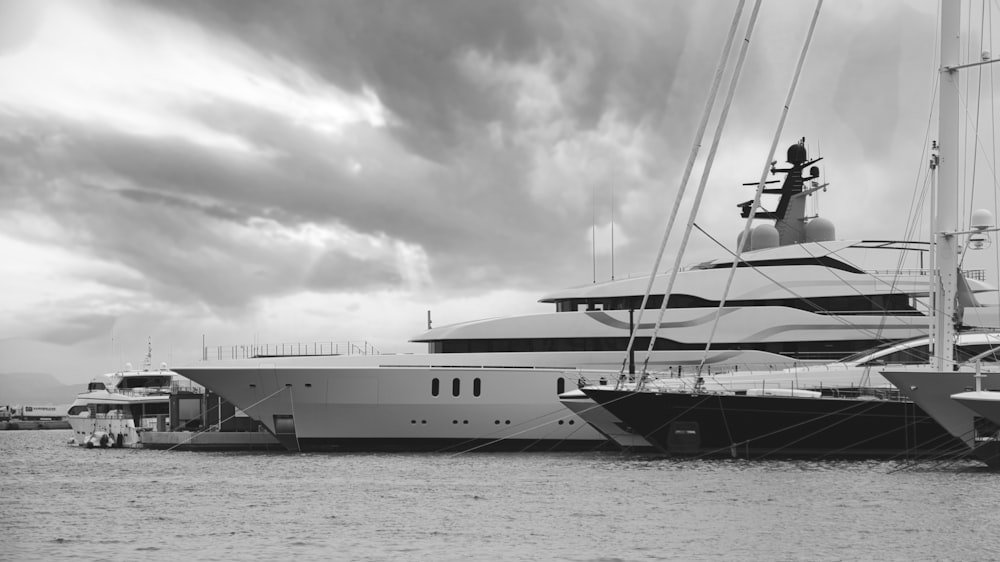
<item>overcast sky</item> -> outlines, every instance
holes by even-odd
[[[726,1],[256,1],[152,2],[0,0],[0,372],[46,372],[73,383],[142,359],[151,337],[154,361],[177,364],[198,358],[203,335],[210,345],[269,342],[366,340],[384,351],[423,351],[406,340],[424,330],[429,309],[436,325],[498,315],[549,310],[536,299],[558,288],[649,272],[736,3]],[[838,238],[906,238],[912,201],[925,182],[936,66],[936,2],[827,1],[779,147],[779,161],[787,145],[805,136],[812,156],[824,155],[823,172],[831,187],[812,207],[837,224]],[[759,178],[814,6],[810,1],[766,1],[698,223],[728,245],[742,227],[736,204],[753,196],[739,184]],[[684,260],[688,264],[723,255],[709,240],[696,235]],[[996,188],[990,173],[976,176],[974,198],[994,209]],[[990,127],[992,106],[984,99],[979,118]],[[988,171],[993,164],[991,143],[979,151]],[[972,94],[967,116],[980,107]],[[973,60],[983,50],[970,42]]]

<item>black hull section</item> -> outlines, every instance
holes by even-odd
[[[296,440],[287,436],[278,436],[290,451],[315,452],[440,452],[449,453],[472,452],[555,452],[578,451],[615,451],[619,449],[606,440],[536,440],[514,439],[496,440],[478,439],[474,440],[462,439],[404,439],[382,438],[301,438]]]
[[[637,392],[584,389],[586,394],[613,413],[663,452],[674,455],[735,457],[740,458],[946,458],[968,455],[969,448],[951,435],[913,403],[893,400],[865,400],[827,397],[815,398]]]
[[[993,469],[1000,469],[1000,443],[994,440],[989,440],[977,444],[973,450],[973,455]]]

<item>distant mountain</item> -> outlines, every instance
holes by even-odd
[[[73,402],[77,395],[85,389],[85,385],[68,385],[61,383],[51,375],[43,373],[0,373],[0,405],[51,404],[68,404]]]

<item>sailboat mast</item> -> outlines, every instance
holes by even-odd
[[[959,184],[959,90],[957,69],[960,53],[960,0],[943,0],[941,4],[940,100],[939,115],[939,155],[935,226],[936,234],[937,297],[936,334],[938,338],[936,349],[936,368],[940,370],[950,370],[954,363],[953,343],[955,335],[956,315],[956,297],[958,282],[958,248],[957,237],[953,234],[958,230],[957,217],[957,195]]]

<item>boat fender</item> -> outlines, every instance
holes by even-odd
[[[109,439],[107,434],[106,433],[101,436],[99,443],[102,448],[107,448],[109,445]]]
[[[123,445],[124,438],[123,434],[119,433],[116,438],[115,445],[117,447],[122,449]]]

